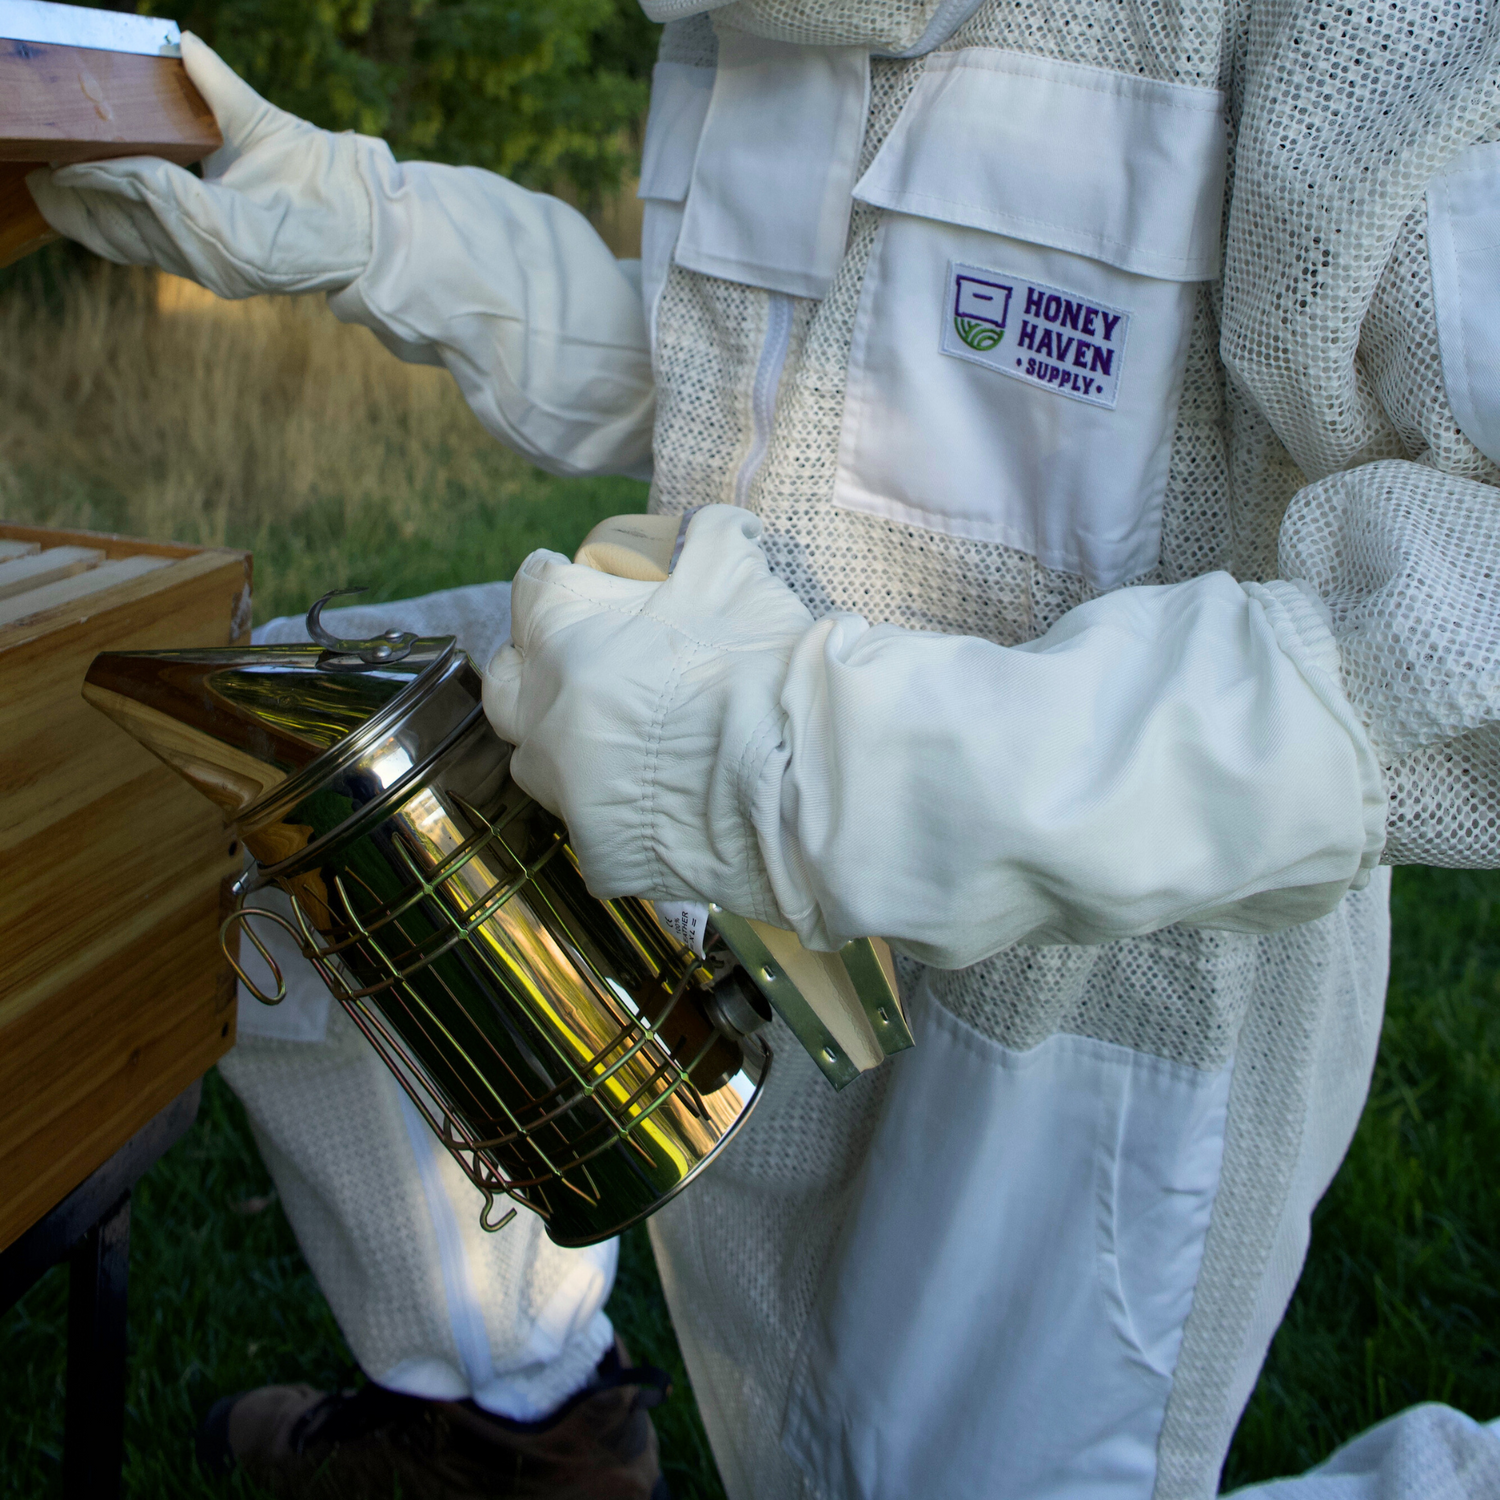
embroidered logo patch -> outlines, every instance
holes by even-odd
[[[949,290],[942,328],[941,352],[973,361],[1001,373],[1087,403],[1113,409],[1116,403],[1130,312],[1100,303],[1090,297],[1001,272],[950,262]]]

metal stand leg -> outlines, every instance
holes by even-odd
[[[130,1195],[128,1190],[71,1250],[63,1487],[65,1500],[116,1500],[120,1493],[126,1380],[126,1327],[130,1213]]]

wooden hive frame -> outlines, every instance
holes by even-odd
[[[0,550],[76,548],[95,555],[94,588],[88,571],[33,592],[40,611],[24,613],[25,592],[0,600],[0,769],[0,1249],[8,1244],[106,1159],[231,1046],[235,1035],[235,985],[217,938],[228,883],[242,868],[242,857],[218,811],[177,775],[83,701],[79,688],[98,651],[222,645],[248,641],[252,560],[246,553],[0,523]]]
[[[141,155],[156,155],[185,166],[200,160],[223,143],[213,117],[178,58],[22,41],[0,37],[0,266],[7,265],[56,237],[37,209],[25,184],[25,175],[39,166]]]

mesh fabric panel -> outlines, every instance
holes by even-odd
[[[945,45],[944,51],[971,46],[993,46],[1165,81],[1219,87],[1225,8],[1221,0],[1168,4],[1155,0],[1019,0],[1010,4],[986,4]]]
[[[752,442],[751,388],[767,325],[767,298],[732,284],[684,271],[674,264],[669,270],[658,306],[654,363],[658,394],[651,509],[675,513],[707,503],[734,503],[734,480]]]
[[[1500,723],[1494,722],[1500,698],[1500,623],[1496,609],[1496,559],[1500,557],[1500,498],[1490,484],[1443,474],[1425,464],[1389,461],[1330,476],[1300,493],[1287,516],[1280,547],[1283,574],[1308,581],[1330,608],[1346,688],[1387,768],[1390,799],[1388,860],[1491,867],[1500,862]],[[1438,408],[1428,400],[1424,414],[1435,418]]]
[[[1161,80],[1225,88],[1242,133],[1233,141],[1227,294],[1204,287],[1195,318],[1165,497],[1161,562],[1139,582],[1178,581],[1221,567],[1248,581],[1278,577],[1278,533],[1307,476],[1387,456],[1421,460],[1375,475],[1375,508],[1407,529],[1340,553],[1351,510],[1334,489],[1302,493],[1288,533],[1295,574],[1329,589],[1352,697],[1383,744],[1399,731],[1450,738],[1390,757],[1392,856],[1449,862],[1500,860],[1500,742],[1467,726],[1486,711],[1488,650],[1471,672],[1454,655],[1392,677],[1403,646],[1493,640],[1493,599],[1475,600],[1475,578],[1499,552],[1488,512],[1496,473],[1458,431],[1443,395],[1422,234],[1421,190],[1429,174],[1487,128],[1497,104],[1486,11],[1450,5],[1366,14],[1321,4],[995,2],[958,29],[945,47],[995,46]],[[1386,947],[1386,880],[1378,878],[1323,920],[1262,938],[1179,929],[1101,948],[1015,948],[967,971],[933,976],[940,1002],[985,1036],[1017,1049],[1070,1030],[1206,1069],[1237,1058],[1223,1176],[1159,1448],[1158,1500],[1213,1494],[1226,1444],[1302,1265],[1309,1213],[1341,1157],[1358,1116],[1379,1031]],[[831,1096],[799,1056],[718,1169],[659,1218],[655,1234],[686,1351],[733,1498],[807,1493],[776,1445],[796,1347],[881,1099],[874,1082]],[[837,509],[831,501],[854,318],[879,215],[856,203],[845,262],[821,304],[798,304],[765,460],[747,490],[776,570],[817,614],[850,608],[870,619],[1014,642],[1032,639],[1093,592],[1081,578],[1047,569],[1025,554]],[[672,269],[659,317],[656,510],[730,499],[750,435],[749,393],[768,294]],[[920,75],[924,62],[875,61],[863,165],[868,165]],[[733,14],[739,24],[811,25],[812,6],[762,0]],[[827,4],[816,41],[848,41],[876,8]]]
[[[1303,490],[1286,516],[1280,548],[1283,575],[1309,582],[1330,609],[1346,690],[1368,725],[1372,742],[1387,760],[1492,724],[1500,701],[1500,624],[1496,616],[1497,562],[1500,558],[1500,496],[1487,484],[1450,477],[1420,464],[1388,461],[1333,475]]]
[[[1440,744],[1426,747],[1395,759],[1384,771],[1391,806],[1385,855],[1391,863],[1414,863],[1452,867],[1500,868],[1500,734],[1491,726]]]
[[[1401,436],[1358,352],[1366,313],[1389,266],[1401,231],[1433,175],[1500,120],[1500,92],[1494,87],[1500,38],[1493,8],[1447,3],[1351,11],[1341,4],[1252,5],[1246,87],[1226,250],[1223,353],[1310,478],[1382,457],[1403,456]]]
[[[825,0],[738,0],[718,13],[720,20],[752,34],[803,45],[858,46],[887,51],[903,51],[916,43],[939,8],[942,0],[844,0],[833,6]]]
[[[713,67],[717,61],[717,39],[711,16],[701,15],[684,20],[671,22],[664,27],[659,46],[658,57],[660,61],[696,66]]]
[[[1142,938],[1094,947],[1018,945],[972,970],[933,974],[934,992],[946,1008],[990,1038],[1018,1051],[1034,1047],[1056,1032],[1078,1033],[1208,1070],[1222,1066],[1233,1055],[1235,1039],[1260,978],[1259,940],[1239,934],[1172,928]]]
[[[332,1006],[326,1039],[318,1044],[244,1039],[219,1063],[222,1073],[246,1107],[257,1142],[302,1250],[360,1366],[374,1379],[417,1365],[447,1367],[454,1389],[423,1385],[420,1394],[466,1394],[470,1381],[454,1330],[455,1315],[441,1270],[443,1257],[394,1078],[337,1004]],[[509,1415],[527,1419],[546,1412],[587,1383],[610,1338],[606,1322],[582,1329],[548,1362],[532,1349],[533,1330],[573,1274],[579,1252],[561,1250],[546,1238],[540,1219],[524,1210],[500,1233],[487,1234],[478,1225],[482,1199],[445,1152],[433,1154],[449,1201],[495,1375],[513,1375]],[[302,960],[282,950],[277,959],[284,965]]]
[[[1443,380],[1427,248],[1425,203],[1419,203],[1402,222],[1390,260],[1377,286],[1360,335],[1358,361],[1368,373],[1380,405],[1393,424],[1405,454],[1453,476],[1500,484],[1500,470],[1461,433],[1449,405]]]

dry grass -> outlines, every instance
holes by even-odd
[[[136,525],[149,534],[218,543],[246,524],[258,529],[287,521],[321,498],[336,495],[349,504],[378,503],[408,528],[425,520],[421,499],[446,479],[479,484],[495,477],[496,447],[473,419],[445,371],[396,362],[366,330],[337,323],[320,298],[269,298],[226,304],[188,281],[102,266],[95,273],[63,285],[60,308],[44,313],[29,299],[13,295],[0,309],[0,501],[7,513],[49,507],[73,520],[91,493],[118,492]]]
[[[98,264],[83,273],[17,281],[0,298],[0,517],[253,548],[258,557],[258,615],[305,607],[305,600],[358,572],[387,596],[508,574],[532,545],[569,546],[584,519],[642,506],[642,489],[623,480],[561,487],[500,447],[475,421],[446,371],[397,362],[365,329],[339,324],[319,296],[224,303],[184,280]]]

